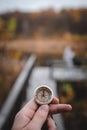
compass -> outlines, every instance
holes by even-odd
[[[53,98],[53,92],[51,88],[45,85],[41,85],[43,86],[40,86],[35,89],[34,98],[37,103],[41,105],[46,104],[52,103],[51,102]]]

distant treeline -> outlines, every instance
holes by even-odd
[[[18,36],[22,36],[31,37],[37,35],[45,37],[45,36],[49,36],[63,34],[67,32],[73,33],[76,34],[87,34],[87,9],[69,10],[63,10],[60,12],[55,12],[54,10],[50,9],[49,10],[38,13],[22,13],[17,11],[13,13],[8,13],[1,15],[0,16],[0,39],[10,39]]]

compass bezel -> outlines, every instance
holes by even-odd
[[[53,92],[51,88],[46,85],[42,85],[40,86],[39,86],[35,89],[34,94],[34,98],[36,103],[40,105],[50,104],[52,102],[53,98]],[[48,101],[44,101],[44,102],[39,100],[37,94],[38,96],[38,92],[42,90],[40,89],[44,90],[42,89],[47,90],[48,93],[49,91],[50,97],[49,95],[50,99]]]

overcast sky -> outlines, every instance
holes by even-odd
[[[56,10],[60,10],[64,8],[87,8],[87,0],[0,0],[0,13],[3,13],[7,11],[11,11],[18,10],[28,12],[28,11],[32,12],[33,11],[37,11],[44,10],[50,8],[54,8]]]

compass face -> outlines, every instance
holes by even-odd
[[[36,87],[35,94],[35,100],[37,103],[42,105],[43,104],[47,104],[51,103],[51,102],[53,98],[53,93],[51,89],[47,86],[45,85],[43,85],[41,86],[37,88]]]

